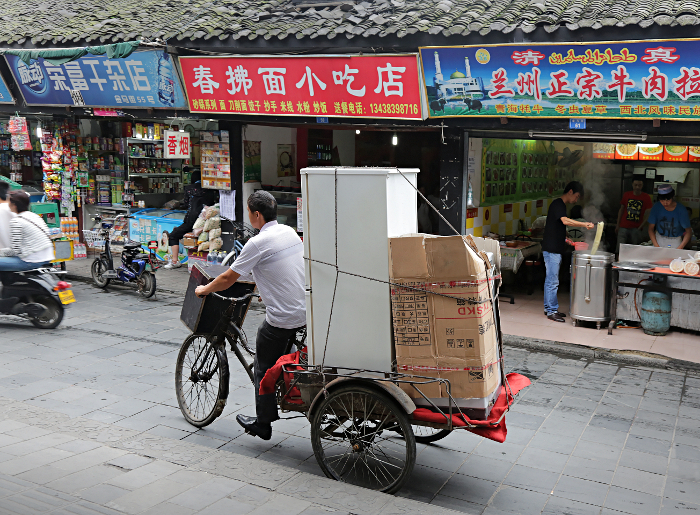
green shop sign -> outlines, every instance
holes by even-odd
[[[619,42],[497,45],[449,47],[425,47],[420,50],[430,118],[455,117],[602,118],[700,120],[700,39],[656,40]]]

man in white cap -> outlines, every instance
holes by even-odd
[[[687,209],[681,204],[675,201],[675,192],[672,186],[664,184],[658,187],[658,201],[652,208],[648,219],[649,225],[648,232],[654,247],[664,247],[682,249],[687,245],[693,234]]]

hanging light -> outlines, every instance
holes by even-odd
[[[356,134],[357,135],[358,135],[362,132],[358,129],[357,128],[355,132]]]
[[[40,121],[37,123],[36,134],[37,138],[41,139],[43,134],[43,133]]]
[[[393,146],[397,146],[398,144],[398,137],[395,133],[392,138],[392,144]]]

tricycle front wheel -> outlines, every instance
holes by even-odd
[[[215,420],[223,411],[228,396],[230,375],[225,347],[213,345],[205,335],[197,334],[191,334],[183,343],[177,358],[175,376],[176,395],[181,412],[187,421],[195,427],[205,427]]]
[[[405,484],[412,472],[416,458],[415,438],[406,414],[397,402],[387,394],[374,388],[360,384],[350,384],[332,390],[313,413],[311,419],[311,439],[316,460],[326,476],[336,480],[389,493],[395,493]],[[397,425],[403,437],[396,435]]]

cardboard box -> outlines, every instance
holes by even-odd
[[[392,311],[396,359],[399,370],[417,375],[449,379],[454,398],[484,398],[489,396],[499,384],[498,343],[494,315],[491,302],[493,279],[488,279],[484,254],[471,249],[460,236],[445,237],[419,234],[390,238],[390,275],[393,282],[403,286],[392,286]],[[497,268],[500,262],[498,243],[485,240],[477,242],[471,240],[480,251],[493,252]],[[420,387],[429,398],[446,398],[448,393],[437,383]],[[404,389],[413,398],[421,397],[411,386]]]

